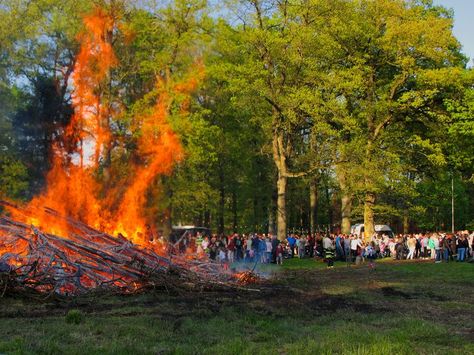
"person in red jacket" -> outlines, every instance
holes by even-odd
[[[282,243],[280,243],[277,245],[276,252],[276,262],[278,265],[282,265],[283,263],[283,247]]]

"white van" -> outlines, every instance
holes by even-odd
[[[389,236],[390,238],[394,238],[394,233],[390,227],[391,226],[385,225],[375,225],[375,232],[380,235],[384,234]],[[359,223],[352,226],[351,227],[351,234],[357,235],[361,237],[364,237],[364,225],[363,223]]]

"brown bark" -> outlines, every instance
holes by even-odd
[[[221,168],[219,172],[220,192],[219,208],[218,213],[218,232],[219,234],[224,233],[225,225],[224,215],[225,209],[225,193],[224,174]]]
[[[403,232],[404,234],[408,234],[409,232],[409,217],[407,213],[405,211],[405,213],[403,217]]]
[[[234,233],[237,232],[238,215],[237,214],[237,195],[235,190],[233,190],[232,193],[232,217],[233,215],[232,222],[232,228]]]
[[[316,233],[317,217],[317,207],[318,191],[317,178],[313,178],[310,182],[310,230],[311,234]]]
[[[344,234],[350,234],[351,224],[352,203],[353,197],[349,190],[347,182],[347,173],[342,166],[338,166],[336,172],[337,180],[338,180],[342,195],[341,200],[341,232]]]
[[[350,234],[351,228],[351,223],[352,201],[352,197],[351,195],[347,193],[343,193],[341,200],[341,232],[344,234]]]
[[[374,208],[376,198],[375,193],[369,191],[365,193],[364,216],[364,240],[369,241],[372,236],[375,232],[374,212],[373,208]]]
[[[277,235],[279,240],[282,241],[286,239],[287,229],[286,203],[287,177],[281,174],[279,174],[277,182],[278,197],[277,198]]]

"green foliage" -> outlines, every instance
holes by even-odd
[[[20,160],[15,159],[3,154],[0,154],[0,197],[19,198],[25,195],[28,187],[27,170]]]
[[[84,315],[82,311],[77,309],[71,309],[73,310],[69,310],[66,315],[65,318],[66,323],[71,324],[79,325],[80,324],[84,321]]]
[[[318,224],[339,224],[340,198],[349,195],[353,201],[352,218],[361,220],[365,196],[369,192],[377,195],[376,218],[396,224],[406,217],[419,223],[420,228],[438,229],[449,224],[449,174],[455,174],[459,226],[466,226],[473,220],[474,126],[473,70],[464,68],[466,61],[452,32],[453,14],[430,1],[381,0],[375,1],[318,0],[282,2],[266,1],[236,1],[220,12],[203,0],[141,1],[3,0],[0,7],[0,194],[15,198],[31,195],[41,187],[42,177],[48,166],[51,144],[57,140],[71,116],[71,87],[69,79],[78,47],[77,36],[82,27],[82,16],[95,5],[104,6],[119,20],[112,41],[120,64],[111,71],[108,84],[97,88],[104,102],[118,111],[110,121],[112,140],[98,176],[107,184],[103,194],[128,175],[127,163],[137,158],[136,143],[141,134],[139,117],[152,109],[158,96],[157,79],[168,85],[198,77],[201,82],[189,100],[174,92],[169,121],[179,135],[185,151],[185,158],[170,176],[158,180],[150,193],[149,204],[171,211],[173,222],[207,224],[217,230],[266,231],[275,211],[277,176],[298,177],[289,183],[285,193],[288,209],[289,229],[309,229],[309,181],[318,181]]]

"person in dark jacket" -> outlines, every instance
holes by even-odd
[[[280,243],[279,238],[278,240],[277,236],[273,235],[272,238],[271,242],[272,244],[272,263],[277,263],[277,248]]]
[[[468,240],[467,239],[465,235],[460,235],[462,236],[458,239],[457,250],[457,261],[460,262],[464,262],[465,260],[466,252],[469,246]]]
[[[441,249],[442,247],[444,259],[445,262],[449,262],[450,257],[451,255],[450,242],[449,240],[451,236],[450,235],[446,235],[442,240],[442,241],[440,244]]]

